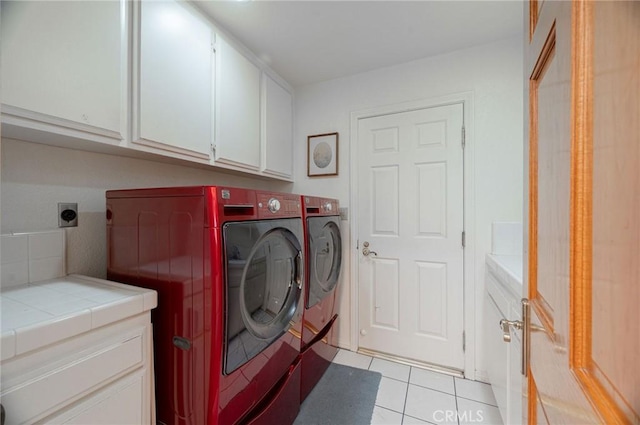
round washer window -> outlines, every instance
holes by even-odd
[[[340,231],[337,225],[333,222],[327,222],[320,231],[318,236],[314,242],[314,248],[312,254],[312,258],[313,264],[312,271],[314,279],[324,292],[331,292],[335,287],[338,280],[341,264],[342,255],[341,254],[342,245]]]
[[[256,338],[268,340],[278,337],[289,328],[291,320],[295,314],[301,292],[303,275],[301,250],[297,239],[289,230],[282,228],[274,228],[265,233],[256,241],[247,258],[240,282],[240,312],[247,331]],[[259,278],[253,278],[256,269],[263,271],[258,274]]]

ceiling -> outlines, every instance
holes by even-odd
[[[294,87],[355,74],[431,56],[522,34],[523,1],[451,1],[266,1],[206,1],[193,1],[225,30],[233,35]]]

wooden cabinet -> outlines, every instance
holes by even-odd
[[[262,105],[263,117],[263,133],[262,137],[263,163],[262,169],[263,173],[286,178],[291,178],[293,174],[293,140],[292,136],[293,102],[292,94],[287,89],[268,74],[263,73],[263,101]]]
[[[3,137],[32,138],[45,133],[118,145],[124,138],[126,117],[123,108],[123,96],[126,76],[124,65],[125,50],[123,16],[125,12],[125,2],[1,2],[1,80]]]
[[[217,37],[216,44],[216,112],[215,163],[221,165],[235,168],[259,171],[261,164],[260,141],[260,87],[261,72],[260,68],[227,42],[223,37]]]
[[[133,143],[166,151],[172,155],[209,161],[212,141],[213,67],[213,32],[211,24],[188,4],[175,1],[143,1],[135,4],[134,20],[137,30],[134,90]]]

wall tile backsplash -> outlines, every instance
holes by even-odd
[[[9,234],[0,236],[0,262],[1,266],[0,279],[0,288],[7,288],[27,283],[56,278],[66,275],[65,244],[65,234],[63,229],[56,230]]]

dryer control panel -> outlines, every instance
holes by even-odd
[[[257,192],[258,217],[263,218],[301,217],[302,212],[302,208],[299,195],[270,192]]]

